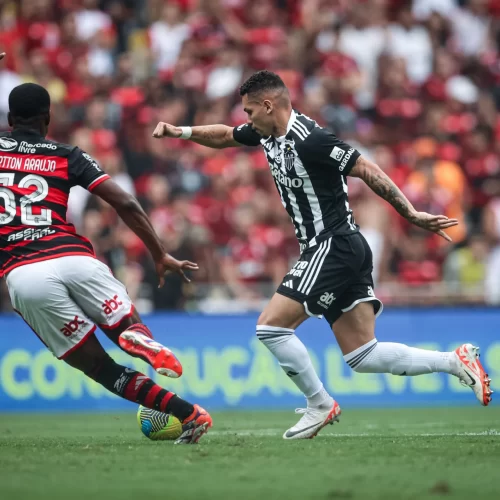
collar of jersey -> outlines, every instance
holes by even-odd
[[[43,136],[37,131],[33,129],[25,128],[18,128],[16,129],[12,129],[11,132],[12,135],[26,135],[30,136],[31,135],[39,137]]]

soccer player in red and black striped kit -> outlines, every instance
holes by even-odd
[[[0,276],[5,277],[13,306],[47,347],[58,357],[121,397],[161,412],[173,414],[183,423],[183,432],[177,443],[196,443],[212,424],[211,416],[201,407],[191,404],[156,384],[148,377],[134,370],[118,364],[108,355],[93,333],[98,325],[114,343],[133,356],[142,358],[154,367],[157,372],[175,378],[182,374],[181,364],[170,350],[154,340],[149,328],[142,323],[124,287],[96,257],[91,242],[76,233],[74,227],[66,219],[68,197],[71,186],[80,185],[110,204],[122,219],[147,246],[154,260],[161,286],[165,272],[177,272],[188,282],[184,270],[196,270],[199,266],[188,261],[179,261],[166,253],[147,216],[135,198],[121,189],[99,166],[93,158],[78,148],[46,140],[50,118],[50,96],[44,88],[35,84],[23,84],[12,91],[9,97],[9,124],[13,129],[0,134]]]

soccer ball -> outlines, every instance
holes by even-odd
[[[137,414],[137,420],[142,433],[151,440],[174,440],[180,437],[182,430],[182,424],[177,418],[170,414],[162,413],[154,410],[139,406]]]

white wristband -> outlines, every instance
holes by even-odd
[[[185,140],[190,139],[190,138],[192,135],[192,128],[190,127],[180,127],[182,131],[182,133],[180,137],[180,139],[184,139]]]

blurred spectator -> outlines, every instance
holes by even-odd
[[[500,303],[500,278],[499,280],[500,272],[500,245],[497,245],[492,251],[487,262],[487,272],[485,286],[485,303],[498,306]]]
[[[372,16],[375,5],[369,3],[365,5],[359,4],[354,5],[351,14],[350,22],[345,26],[340,29],[339,47],[340,51],[353,58],[356,62],[362,74],[362,84],[360,88],[356,93],[356,104],[362,109],[367,109],[373,107],[375,99],[376,90],[376,86],[378,79],[378,72],[377,65],[379,56],[382,54],[386,47],[388,36],[385,27],[372,24]]]
[[[234,47],[228,46],[219,52],[213,67],[208,74],[206,86],[206,95],[208,99],[213,100],[233,95],[237,89],[242,79],[244,69],[243,67],[241,53]]]
[[[374,160],[402,188],[417,209],[459,218],[460,225],[451,229],[452,245],[412,227],[357,179],[349,178],[350,204],[374,254],[374,277],[385,302],[401,303],[500,302],[500,119],[496,110],[500,105],[499,8],[488,0],[341,0],[106,0],[0,0],[0,48],[9,54],[0,66],[0,125],[7,127],[7,94],[22,81],[36,81],[49,89],[53,103],[50,137],[79,146],[93,156],[127,191],[137,193],[169,252],[201,263],[193,285],[187,286],[170,274],[166,287],[158,291],[154,269],[143,246],[106,205],[76,187],[70,196],[69,217],[94,242],[97,254],[124,281],[143,312],[157,308],[219,310],[260,308],[299,254],[293,228],[281,204],[264,155],[257,148],[214,151],[184,140],[156,141],[150,135],[159,119],[179,125],[221,123],[237,126],[245,121],[237,88],[250,73],[263,67],[279,72],[289,88],[296,107]]]
[[[443,275],[449,292],[454,300],[463,300],[467,302],[482,302],[487,271],[487,264],[489,253],[489,246],[486,238],[481,234],[474,234],[470,238],[467,246],[462,247],[452,251],[445,261]]]
[[[422,138],[415,142],[415,150],[417,154],[414,172],[410,173],[402,189],[418,211],[425,211],[430,213],[441,214],[464,221],[465,217],[463,210],[466,193],[466,179],[459,165],[453,162],[436,159],[436,145],[432,139]],[[465,223],[451,228],[448,232],[455,242],[459,243],[465,239],[467,230]]]
[[[464,6],[454,10],[450,14],[450,18],[453,30],[452,44],[456,50],[465,56],[476,56],[487,49],[490,25],[491,20],[488,14],[488,0],[467,0]]]
[[[188,25],[182,21],[182,14],[180,4],[176,2],[169,2],[164,4],[161,14],[161,18],[152,24],[148,31],[151,48],[154,56],[156,69],[162,72],[168,71],[175,66],[183,44],[189,37],[190,31]]]
[[[429,238],[425,232],[413,228],[399,246],[399,256],[395,262],[395,270],[399,279],[402,283],[412,287],[416,287],[437,282],[441,280],[441,263],[436,259],[429,242]]]
[[[91,40],[102,31],[109,30],[113,28],[111,17],[109,14],[99,9],[99,0],[82,0],[81,7],[75,13],[76,34],[79,39],[87,42]]]
[[[17,74],[4,67],[0,67],[0,95],[4,96],[8,96],[13,88],[23,83],[21,77]],[[9,108],[7,99],[3,98],[0,104],[0,123],[3,128],[8,127],[7,119],[7,115]]]
[[[414,83],[421,84],[427,79],[431,72],[432,60],[432,49],[430,37],[426,29],[416,23],[409,3],[400,10],[397,22],[390,25],[389,30],[390,37],[389,42],[389,51],[393,56],[404,58],[409,79]]]
[[[457,6],[457,0],[413,0],[412,10],[417,19],[421,20],[425,20],[429,18],[433,13],[437,13],[445,17],[450,16]]]

